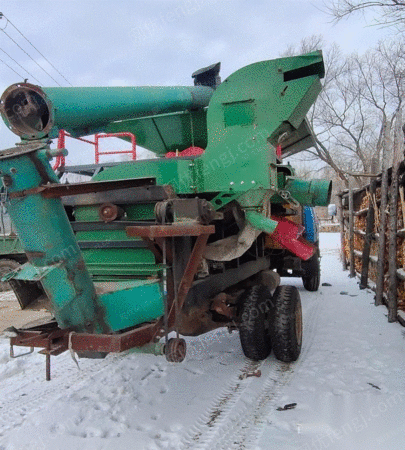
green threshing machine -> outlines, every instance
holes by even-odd
[[[255,63],[236,71],[221,83],[218,63],[193,73],[194,87],[114,87],[44,88],[27,83],[15,83],[5,91],[1,99],[1,113],[6,125],[22,139],[15,147],[0,152],[0,174],[3,184],[2,199],[28,259],[27,263],[7,275],[3,280],[9,282],[23,308],[31,308],[39,299],[46,302],[55,320],[29,327],[8,329],[12,346],[40,347],[46,356],[48,380],[50,376],[50,357],[69,349],[84,357],[101,357],[110,352],[120,352],[136,347],[165,356],[169,361],[180,362],[185,358],[186,344],[180,336],[195,336],[223,326],[239,330],[243,351],[248,358],[259,360],[266,358],[273,348],[275,356],[282,361],[295,361],[299,356],[302,340],[302,320],[299,293],[294,286],[279,286],[280,275],[302,276],[306,289],[315,290],[319,287],[319,254],[312,206],[327,206],[331,191],[331,181],[297,179],[291,166],[282,162],[284,157],[310,147],[314,141],[305,117],[320,91],[324,68],[321,52]],[[100,170],[87,182],[62,184],[49,163],[51,159],[66,153],[66,149],[51,149],[50,142],[62,129],[77,137],[102,132],[133,132],[139,145],[154,152],[159,158],[121,163]]]

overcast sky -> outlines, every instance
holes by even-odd
[[[278,57],[289,45],[298,44],[302,38],[321,33],[327,43],[338,43],[344,53],[363,52],[387,35],[388,30],[367,26],[367,21],[358,15],[335,26],[323,11],[324,0],[260,0],[256,1],[236,0],[63,0],[2,0],[0,10],[74,86],[149,85],[192,85],[191,72],[220,60],[222,64],[221,74],[222,79],[241,67],[250,63]],[[0,33],[0,59],[29,81],[38,84],[32,77],[6,55],[4,50],[44,86],[56,86],[55,82],[36,65],[42,65],[61,85],[66,86],[66,81],[8,24],[5,30],[35,61],[31,59],[11,41],[7,35]],[[0,91],[2,92],[11,84],[22,80],[9,68],[0,61]],[[18,139],[0,122],[0,148],[11,147]],[[68,161],[72,163],[90,163],[91,152],[83,152],[73,145]],[[4,29],[6,21],[3,17],[0,21],[0,27]]]

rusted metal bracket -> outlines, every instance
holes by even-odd
[[[34,347],[30,347],[30,351],[17,355],[14,354],[14,346],[12,345],[10,345],[10,358],[15,359],[24,356],[28,355],[34,352]]]
[[[213,225],[187,224],[179,223],[168,225],[137,226],[131,226],[126,228],[127,235],[130,237],[140,237],[152,239],[170,237],[195,236],[215,234],[215,226]]]
[[[65,184],[54,183],[41,186],[31,189],[15,192],[9,194],[9,199],[25,197],[29,195],[40,194],[46,198],[57,198],[66,196],[87,194],[121,189],[125,189],[137,187],[142,187],[155,185],[156,181],[155,178],[140,178],[138,179],[130,179],[106,181],[89,182]]]
[[[178,289],[178,294],[177,298],[179,311],[181,310],[184,304],[187,295],[192,284],[199,265],[201,262],[203,254],[204,253],[209,235],[207,234],[201,234],[197,239],[195,243],[184,273]]]
[[[198,237],[195,243],[191,254],[178,288],[177,294],[171,302],[168,318],[168,322],[169,328],[176,327],[177,314],[182,310],[188,293],[192,285],[196,273],[206,247],[207,242],[209,235],[207,234],[203,234]]]
[[[71,345],[73,350],[77,352],[93,351],[94,352],[110,352],[119,353],[130,349],[134,347],[141,347],[154,340],[158,340],[161,336],[162,320],[141,326],[132,330],[120,334],[108,335],[97,334],[77,333],[72,334],[71,339]]]
[[[168,225],[136,226],[127,227],[127,235],[131,237],[141,237],[147,241],[152,250],[153,240],[157,241],[163,238],[189,236],[197,236],[197,238],[178,288],[177,295],[171,301],[168,320],[170,328],[174,325],[176,320],[176,313],[182,310],[186,298],[192,284],[199,265],[206,247],[209,235],[215,233],[215,225],[202,225],[198,223],[175,223]],[[159,258],[161,254],[157,252],[156,246],[153,252]],[[158,244],[162,247],[162,243]]]
[[[70,339],[71,349],[76,352],[112,352],[119,353],[130,349],[134,347],[141,347],[150,342],[157,341],[162,335],[162,319],[120,334],[113,334],[109,335],[103,334],[72,333]],[[54,321],[47,324],[29,329],[16,330],[17,336],[10,338],[10,349],[16,346],[30,347],[32,352],[34,348],[44,348],[39,353],[46,355],[46,378],[49,382],[51,378],[50,365],[50,357],[59,355],[69,349],[69,335],[72,329],[60,329]],[[14,355],[13,349],[10,354]]]

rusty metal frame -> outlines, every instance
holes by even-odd
[[[163,321],[162,320],[147,324],[129,331],[119,334],[99,334],[77,333],[70,329],[60,329],[55,322],[50,323],[40,326],[26,329],[16,330],[18,336],[10,337],[10,354],[14,354],[13,350],[14,346],[20,346],[34,348],[44,348],[39,353],[46,355],[46,379],[48,382],[51,378],[51,356],[56,356],[70,349],[76,352],[112,352],[119,353],[130,349],[134,347],[141,347],[160,338],[163,332]]]
[[[125,189],[137,187],[153,186],[156,182],[155,178],[149,178],[114,180],[90,182],[63,184],[56,183],[43,185],[38,187],[17,192],[9,193],[9,198],[18,198],[25,197],[29,195],[40,194],[46,198],[57,198],[66,196],[87,194],[107,191],[112,190]]]
[[[38,327],[17,330],[17,336],[10,338],[10,345],[15,346],[23,346],[44,348],[43,353],[55,356],[66,351],[69,347],[69,338],[71,342],[71,348],[77,352],[85,351],[104,352],[122,352],[137,346],[143,346],[158,336],[162,325],[161,321],[156,321],[119,334],[101,334],[79,333],[71,329],[60,329],[56,323],[53,329],[48,330],[46,325]]]
[[[173,237],[192,236],[209,235],[215,233],[215,225],[201,225],[197,223],[191,224],[177,223],[179,224],[163,225],[141,226],[131,226],[126,228],[128,237],[139,237],[151,239]]]
[[[157,258],[161,258],[160,250],[156,244],[162,249],[164,239],[175,237],[190,236],[197,236],[196,240],[185,270],[179,285],[177,293],[170,299],[169,304],[168,322],[169,328],[176,325],[177,314],[183,307],[188,293],[190,289],[207,244],[208,239],[211,234],[215,233],[215,225],[202,225],[198,223],[175,223],[168,225],[138,226],[133,226],[127,227],[127,235],[131,237],[141,237],[147,242],[149,247]]]
[[[162,320],[158,320],[158,321],[144,325],[129,331],[123,333],[110,335],[79,333],[72,333],[71,338],[71,348],[77,352],[91,351],[98,352],[110,352],[119,353],[130,349],[134,347],[141,347],[161,337],[161,332],[163,323]]]
[[[141,347],[151,342],[159,340],[164,334],[164,319],[162,318],[157,321],[149,323],[119,334],[100,334],[78,333],[71,329],[60,329],[55,321],[43,325],[25,329],[16,330],[17,335],[10,338],[10,346],[35,347],[44,348],[40,353],[46,355],[46,379],[50,381],[51,373],[50,357],[58,355],[69,349],[78,352],[110,352],[119,353],[135,347]],[[127,227],[127,234],[131,236],[142,236],[149,245],[155,247],[156,256],[159,256],[158,248],[162,245],[164,240],[175,236],[197,236],[196,240],[176,294],[172,286],[169,287],[169,306],[168,321],[170,332],[176,325],[177,315],[182,309],[206,247],[209,235],[215,232],[215,226],[205,226],[198,224],[178,224],[180,225]],[[146,229],[155,228],[147,234]]]
[[[209,234],[201,234],[197,239],[195,243],[188,262],[182,278],[180,282],[177,294],[170,308],[169,317],[169,327],[175,325],[177,316],[177,313],[181,311],[184,305],[188,293],[192,285],[193,281],[207,244]]]

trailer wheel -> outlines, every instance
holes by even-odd
[[[276,290],[273,296],[273,300],[274,304],[273,313],[271,320],[271,337],[273,345],[273,350],[277,359],[284,362],[291,362],[297,360],[301,352],[302,340],[302,310],[299,292],[295,286],[279,286]]]
[[[186,341],[181,338],[172,338],[168,340],[168,341],[164,351],[165,352],[166,360],[170,362],[181,362],[185,359],[186,353]]]
[[[0,259],[0,279],[6,275],[10,272],[20,267],[20,265],[17,261],[10,259]],[[7,282],[0,282],[0,292],[2,292],[10,290],[11,288],[10,284]]]
[[[312,292],[317,291],[319,287],[320,283],[320,260],[318,252],[307,261],[303,263],[305,273],[302,277],[303,284],[305,289]]]
[[[270,324],[268,319],[272,304],[272,297],[269,288],[263,285],[255,285],[245,291],[241,299],[240,322],[239,330],[242,349],[246,357],[252,360],[257,361],[262,360],[268,357],[271,351]]]

